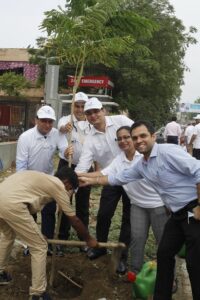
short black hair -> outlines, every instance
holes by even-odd
[[[131,128],[130,126],[121,126],[121,127],[117,129],[116,133],[117,135],[119,131],[123,130],[127,130],[129,133]]]
[[[176,116],[172,116],[171,120],[173,121],[177,121],[177,117]]]
[[[148,122],[150,121],[143,120],[140,120],[136,121],[136,122],[132,124],[130,131],[132,132],[132,130],[143,125],[147,128],[151,135],[155,133],[155,129],[152,124],[153,123]]]
[[[78,177],[74,170],[73,170],[70,168],[66,166],[61,167],[59,170],[58,169],[54,176],[59,178],[61,180],[65,180],[67,179],[72,186],[74,190],[78,188],[79,184]]]

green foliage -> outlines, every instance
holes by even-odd
[[[193,102],[196,103],[200,103],[200,97],[199,97]]]
[[[144,18],[128,12],[126,13],[121,9],[122,1],[116,0],[100,0],[92,6],[82,7],[83,13],[82,15],[71,17],[69,12],[60,8],[57,10],[52,10],[45,13],[46,17],[41,26],[41,28],[47,31],[48,38],[44,46],[49,49],[54,49],[61,62],[66,62],[70,65],[77,65],[81,61],[94,64],[103,64],[110,67],[116,66],[119,56],[125,53],[131,53],[135,45],[136,40],[133,34],[134,32],[136,36],[141,35],[150,35],[154,28],[153,22],[149,22]]]
[[[180,86],[184,84],[183,77],[184,72],[187,68],[184,63],[184,57],[188,46],[197,42],[194,37],[196,30],[193,26],[187,32],[182,22],[175,17],[173,7],[168,0],[109,0],[72,0],[66,2],[65,10],[58,6],[58,10],[52,10],[45,13],[45,18],[40,28],[47,32],[48,38],[38,40],[39,50],[29,50],[37,52],[36,55],[53,56],[59,57],[57,63],[76,71],[75,74],[81,74],[86,66],[93,69],[93,73],[98,73],[98,67],[103,66],[106,74],[110,75],[115,84],[114,97],[122,109],[128,109],[131,118],[136,119],[144,118],[153,122],[155,126],[161,126],[174,112],[180,97],[181,91]]]
[[[28,81],[21,75],[16,74],[12,72],[7,72],[0,76],[0,90],[4,91],[8,96],[18,96],[22,95],[21,92],[21,90],[29,87],[30,85]]]
[[[117,90],[115,90],[115,97],[119,102],[121,107],[129,110],[130,116],[134,119],[145,119],[153,121],[154,125],[159,126],[164,123],[175,110],[181,92],[180,87],[183,83],[183,75],[186,67],[183,61],[187,47],[192,43],[196,42],[191,34],[195,33],[195,28],[191,27],[189,32],[185,32],[185,28],[180,20],[175,17],[173,8],[167,0],[155,0],[151,1],[145,0],[135,0],[133,1],[127,1],[126,7],[138,14],[150,19],[157,24],[157,30],[153,31],[151,38],[148,39],[139,37],[138,43],[144,44],[149,50],[149,52],[133,52],[129,55],[121,56],[118,67],[113,72],[114,81],[117,86]]]

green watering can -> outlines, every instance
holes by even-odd
[[[136,275],[136,274],[132,272],[128,272],[127,276],[129,281],[133,282],[133,299],[137,299],[138,298],[143,300],[147,300],[150,299],[154,292],[155,283],[157,266],[155,261],[151,261],[144,263],[144,264],[140,272]]]

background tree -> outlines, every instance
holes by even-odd
[[[22,75],[16,74],[12,72],[7,72],[0,76],[0,90],[4,91],[6,95],[11,96],[21,96],[22,94],[22,90],[29,87],[30,85],[30,84]]]
[[[117,88],[115,91],[115,97],[123,108],[128,108],[130,115],[133,119],[137,119],[144,118],[151,121],[158,126],[165,123],[170,116],[174,112],[181,93],[180,87],[183,83],[183,77],[186,67],[183,61],[187,47],[196,40],[190,34],[196,32],[195,28],[191,27],[188,33],[186,32],[182,22],[175,17],[173,7],[165,0],[155,0],[151,1],[145,0],[135,0],[133,1],[127,1],[127,7],[138,14],[146,17],[157,23],[159,29],[154,31],[151,39],[144,39],[139,37],[139,41],[149,48],[150,52],[146,56],[139,53],[131,53],[131,55],[122,56],[120,61],[118,70],[114,70],[113,77]]]

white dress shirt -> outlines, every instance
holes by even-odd
[[[198,124],[194,126],[194,129],[193,134],[197,136],[196,137],[193,142],[193,148],[196,149],[200,149],[200,123],[198,123]]]
[[[171,122],[170,122],[166,125],[164,133],[164,137],[166,138],[168,136],[177,136],[179,138],[181,137],[181,133],[182,133],[180,124],[176,123],[178,122],[173,121]]]
[[[74,149],[72,160],[72,164],[77,165],[82,151],[83,145],[85,138],[90,131],[92,127],[87,120],[85,121],[78,121],[74,114],[73,117],[73,127],[72,131],[71,140],[73,147],[73,151]],[[69,116],[64,116],[59,120],[58,125],[58,129],[59,131],[61,127],[66,125],[67,123],[71,122],[71,115],[67,115]],[[67,139],[69,139],[69,133],[66,134]]]
[[[141,180],[131,182],[127,184],[123,185],[123,187],[127,194],[129,198],[131,203],[143,208],[154,208],[159,207],[164,205],[160,197],[156,191],[148,184],[147,183],[145,179],[141,179]],[[104,175],[114,175],[123,170],[135,165],[138,161],[143,155],[139,153],[136,151],[132,161],[128,160],[124,152],[122,152],[114,159],[110,165],[100,172]]]
[[[59,133],[59,132],[56,128],[52,128],[50,132],[45,136],[40,133],[37,129],[37,125],[35,127],[28,130],[21,134],[18,141],[17,145],[16,166],[16,171],[29,170],[34,170],[43,172],[47,174],[53,175],[54,171],[53,162],[53,157],[57,149],[59,149],[61,158],[64,158],[64,152],[68,145],[67,139],[66,139],[65,135]]]
[[[185,130],[184,136],[186,137],[187,144],[189,144],[192,136],[194,132],[194,126],[193,125],[189,125]]]
[[[87,172],[90,168],[93,162],[94,161],[98,161],[100,168],[104,168],[109,165],[112,161],[121,151],[118,146],[117,142],[115,141],[116,137],[116,130],[122,126],[131,126],[133,123],[133,121],[127,117],[123,115],[117,115],[115,116],[105,116],[106,124],[105,132],[101,132],[97,130],[93,127],[90,132],[87,136],[84,143],[82,153],[78,164],[75,171],[80,172]]]

